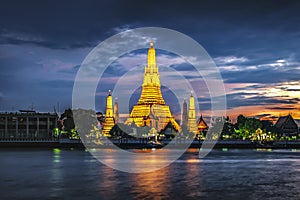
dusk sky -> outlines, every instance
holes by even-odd
[[[43,112],[53,112],[54,107],[59,103],[60,111],[72,106],[72,91],[76,73],[84,59],[92,49],[105,39],[124,30],[142,27],[160,27],[172,29],[184,33],[200,43],[214,60],[221,73],[225,85],[227,96],[228,115],[234,117],[238,115],[276,117],[290,113],[296,118],[300,118],[300,1],[179,1],[75,1],[25,1],[3,0],[0,7],[0,111],[15,111],[21,109],[29,109],[33,105],[35,110]],[[138,63],[143,67],[146,63],[146,52],[126,55],[118,60],[115,64],[124,66]],[[158,64],[183,64],[174,56],[162,53],[158,55]],[[99,92],[97,109],[104,111],[106,92]],[[203,97],[199,99],[201,113],[208,113],[209,107],[200,102],[208,100]],[[111,80],[119,75],[117,70],[112,70]],[[133,56],[136,60],[132,61]]]

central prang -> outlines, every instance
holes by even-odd
[[[135,104],[131,112],[130,117],[126,120],[125,124],[129,124],[134,123],[138,126],[150,126],[158,131],[164,129],[168,123],[171,123],[173,127],[177,130],[181,129],[179,125],[175,120],[172,115],[170,109],[168,105],[166,105],[161,92],[160,77],[158,67],[156,63],[156,54],[155,49],[153,46],[153,42],[150,42],[150,47],[148,51],[148,61],[147,66],[145,66],[144,74],[144,78],[142,86],[142,92],[137,104]]]

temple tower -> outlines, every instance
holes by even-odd
[[[189,104],[188,117],[188,125],[187,125],[189,132],[196,134],[197,134],[197,130],[196,117],[196,112],[194,98],[192,91],[191,93]]]
[[[187,126],[188,120],[187,106],[186,99],[184,99],[183,104],[182,113],[182,117],[181,126]]]
[[[145,66],[144,74],[144,78],[142,87],[142,91],[138,104],[159,104],[164,105],[165,103],[161,93],[160,86],[160,78],[158,68],[156,64],[156,54],[155,50],[153,46],[153,42],[150,42],[150,47],[148,51],[148,62],[146,68]]]
[[[115,99],[114,107],[113,112],[114,110],[114,116],[113,114],[115,122],[115,123],[119,123],[119,118],[118,103],[118,98]]]
[[[170,121],[175,129],[179,131],[180,127],[171,114],[169,106],[165,104],[161,91],[160,78],[158,67],[156,63],[156,54],[155,49],[152,42],[150,42],[150,47],[148,50],[148,54],[147,65],[144,70],[144,76],[141,95],[139,99],[137,104],[135,104],[131,112],[130,117],[126,120],[125,124],[129,124],[134,123],[138,126],[145,126],[145,125],[153,127],[159,131],[165,127]],[[151,121],[155,121],[157,123],[148,123]]]
[[[105,120],[104,124],[103,131],[104,136],[109,136],[109,132],[111,129],[115,124],[114,118],[113,117],[112,100],[111,92],[109,89],[106,103],[106,113]]]

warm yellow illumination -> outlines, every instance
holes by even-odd
[[[109,132],[111,129],[115,124],[113,116],[112,101],[111,91],[109,90],[107,98],[106,109],[105,124],[104,122],[103,132],[104,136],[109,136]]]
[[[197,134],[197,130],[196,117],[196,111],[195,106],[193,93],[191,93],[189,105],[188,116],[188,126],[187,124],[188,130],[192,133]]]
[[[208,126],[204,120],[202,116],[201,114],[201,116],[198,123],[198,130],[199,132],[206,131],[208,130]]]
[[[148,51],[148,62],[145,68],[144,73],[144,78],[142,86],[142,90],[140,98],[137,104],[133,108],[131,112],[130,117],[126,120],[125,124],[135,123],[138,126],[150,126],[154,128],[159,131],[163,129],[170,121],[177,131],[180,127],[171,114],[169,106],[165,104],[161,91],[160,78],[158,67],[156,64],[156,54],[155,49],[153,46],[153,42],[150,42],[150,47]]]

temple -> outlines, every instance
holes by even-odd
[[[153,42],[150,42],[150,47],[148,51],[148,61],[147,66],[145,66],[144,74],[144,78],[142,86],[142,90],[141,95],[138,101],[134,106],[131,112],[129,117],[124,124],[129,124],[134,123],[138,126],[149,126],[154,128],[158,131],[164,129],[169,122],[173,125],[176,130],[180,129],[179,125],[172,116],[170,109],[168,105],[166,105],[161,92],[160,77],[157,64],[156,63],[156,54],[155,49],[153,46]]]
[[[297,136],[299,132],[299,129],[297,124],[293,118],[291,114],[290,114],[286,116],[280,116],[278,119],[278,120],[274,126],[278,129],[280,136],[288,136],[292,137],[293,136]]]
[[[196,115],[196,111],[195,106],[193,93],[191,93],[189,104],[188,117],[187,127],[189,132],[194,133],[196,136],[197,132]]]
[[[209,127],[208,126],[206,122],[204,120],[202,116],[202,115],[201,113],[200,120],[199,118],[197,129],[198,127],[198,133],[202,135],[205,134],[206,134],[206,131],[207,133]]]
[[[187,106],[186,99],[184,99],[182,110],[182,115],[181,124],[182,128],[183,126],[187,127],[188,117],[187,110]]]
[[[113,108],[114,116],[113,114],[115,122],[115,123],[119,123],[119,118],[118,103],[118,98],[115,98],[114,109]]]
[[[108,136],[110,135],[109,133],[111,129],[115,124],[115,121],[113,116],[112,101],[111,91],[109,89],[106,103],[106,112],[104,126],[102,131],[103,131],[104,136]]]

